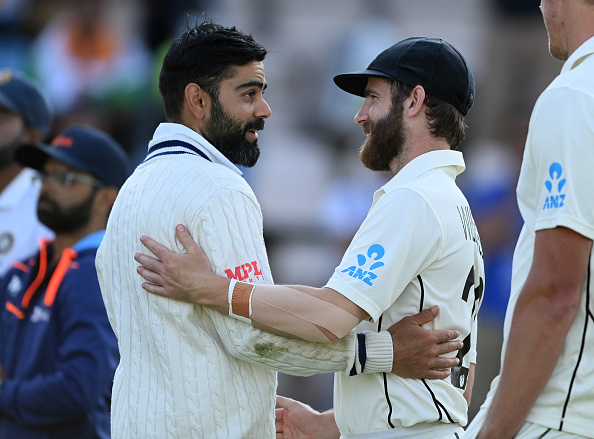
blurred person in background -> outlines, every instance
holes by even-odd
[[[28,53],[30,46],[30,40],[25,29],[24,23],[32,5],[32,0],[4,0],[0,2],[0,58],[4,66],[13,68],[18,70],[22,70],[26,68],[28,59]]]
[[[72,0],[48,20],[40,31],[33,44],[31,53],[33,69],[55,103],[57,115],[75,111],[89,102],[101,105],[107,102],[114,109],[138,99],[146,89],[146,85],[150,77],[151,54],[145,42],[134,31],[141,26],[133,18],[139,12],[137,2],[119,2],[112,0]]]
[[[594,309],[592,293],[592,252],[594,236],[594,180],[591,175],[594,164],[594,17],[594,0],[541,0],[541,10],[548,35],[550,55],[565,62],[560,73],[538,98],[532,113],[517,188],[517,201],[524,224],[516,245],[513,260],[510,298],[504,323],[504,342],[501,358],[502,366],[480,411],[469,426],[464,437],[470,439],[594,438]]]
[[[378,373],[359,374],[355,369],[335,374],[334,412],[318,413],[294,401],[278,398],[277,438],[290,438],[315,430],[328,438],[458,438],[467,422],[476,358],[476,320],[484,291],[484,271],[481,244],[468,202],[455,183],[456,176],[464,170],[464,158],[457,149],[465,137],[465,118],[474,101],[474,79],[465,59],[454,47],[441,39],[417,37],[400,41],[378,55],[365,71],[336,75],[334,81],[342,90],[366,99],[354,119],[367,136],[359,152],[362,163],[372,171],[389,171],[393,178],[375,193],[371,208],[330,280],[324,288],[256,284],[239,271],[225,270],[225,277],[211,273],[210,265],[222,272],[219,260],[206,257],[183,225],[177,226],[177,237],[186,252],[175,253],[144,235],[141,240],[158,259],[138,253],[134,258],[142,264],[137,270],[147,281],[142,286],[148,291],[165,297],[210,307],[273,333],[290,335],[330,345],[355,330],[360,342],[359,360],[365,360],[365,338],[419,311],[439,306],[440,314],[428,327],[435,329],[453,328],[459,332],[463,347],[448,356],[459,361],[447,378],[431,381],[398,374]]]
[[[1,69],[0,74],[0,279],[10,267],[13,261],[26,257],[37,247],[39,238],[53,238],[53,232],[40,222],[36,213],[39,186],[38,182],[33,181],[34,171],[23,167],[14,157],[15,151],[24,143],[43,141],[49,132],[52,124],[52,110],[48,98],[39,86],[21,72],[10,69]]]
[[[32,73],[39,80],[54,102],[56,114],[55,131],[61,131],[74,124],[86,124],[110,133],[123,147],[131,158],[141,142],[143,145],[150,132],[142,124],[150,99],[149,89],[152,71],[153,55],[142,35],[143,11],[144,4],[137,0],[62,0],[61,7],[39,24],[39,30],[31,46],[30,52]],[[50,8],[45,4],[54,2],[40,2],[39,8]]]
[[[352,331],[334,343],[310,342],[263,332],[244,321],[237,320],[209,308],[169,300],[147,294],[141,287],[132,254],[144,250],[137,237],[147,233],[179,252],[183,247],[170,232],[175,224],[185,223],[221,273],[229,272],[253,283],[273,283],[262,233],[262,213],[256,197],[236,166],[253,167],[259,159],[258,135],[271,111],[263,95],[266,84],[264,61],[268,51],[251,36],[206,20],[185,31],[173,42],[163,62],[159,84],[168,121],[157,126],[145,161],[136,169],[118,196],[108,223],[106,236],[97,254],[98,275],[110,320],[119,341],[121,360],[115,375],[112,411],[112,435],[120,439],[169,437],[218,438],[273,438],[276,376],[273,369],[296,375],[341,371],[357,374],[388,372],[398,367],[421,377],[445,377],[451,372],[444,370],[458,363],[457,359],[434,357],[462,346],[458,340],[435,347],[433,337],[442,333],[444,342],[455,337],[458,331],[427,331],[408,318],[397,328],[404,328],[393,347],[391,333],[372,331],[363,338]],[[409,356],[425,350],[428,336],[431,354],[415,358],[412,365],[392,350],[402,346]],[[436,316],[428,309],[420,318],[422,323]]]
[[[30,248],[31,257],[14,264],[0,283],[0,439],[26,438],[105,439],[110,437],[110,399],[113,376],[118,360],[117,341],[110,326],[100,292],[95,266],[95,254],[103,236],[108,216],[120,187],[128,176],[128,159],[120,145],[103,132],[83,126],[74,126],[57,136],[50,145],[25,143],[16,150],[16,158],[19,163],[37,171],[42,184],[37,210],[39,220],[55,233],[55,239],[41,239],[38,252]]]

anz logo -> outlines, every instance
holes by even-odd
[[[562,167],[559,163],[555,162],[549,167],[549,173],[551,180],[546,180],[544,184],[547,189],[549,194],[544,203],[543,210],[559,208],[564,206],[564,200],[566,196],[562,191],[566,183],[566,179],[561,177],[563,172]]]
[[[380,244],[375,244],[370,246],[367,252],[367,255],[357,254],[358,266],[352,266],[341,271],[342,273],[346,273],[353,278],[359,279],[371,287],[374,281],[378,276],[372,271],[385,265],[383,262],[379,261],[385,254],[385,249]]]

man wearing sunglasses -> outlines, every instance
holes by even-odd
[[[109,324],[99,287],[95,266],[95,255],[103,236],[108,216],[120,188],[128,174],[128,158],[120,146],[105,133],[83,126],[74,126],[57,136],[50,145],[28,144],[17,148],[15,157],[18,163],[37,172],[35,178],[41,181],[37,213],[39,220],[56,234],[54,241],[40,239],[39,250],[28,259],[15,263],[0,283],[0,438],[110,438],[109,411],[112,379],[119,359],[116,339]]]

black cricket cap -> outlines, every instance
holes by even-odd
[[[428,94],[455,106],[465,117],[473,103],[475,95],[475,87],[473,75],[466,61],[459,51],[442,39],[423,37],[413,37],[398,42],[378,55],[371,63],[366,70],[336,75],[334,81],[338,87],[349,93],[363,97],[369,76],[396,80],[413,87],[420,84]]]

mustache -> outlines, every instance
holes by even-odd
[[[58,209],[59,207],[56,201],[52,199],[46,195],[42,194],[40,194],[38,201],[38,205],[42,202],[46,203],[52,206],[53,208]]]
[[[263,130],[264,128],[265,123],[264,119],[257,119],[255,120],[250,122],[246,124],[244,129],[245,131],[254,130]]]
[[[362,130],[364,134],[365,135],[371,134],[370,133],[371,131],[374,126],[374,123],[370,121],[366,121],[362,126]]]

